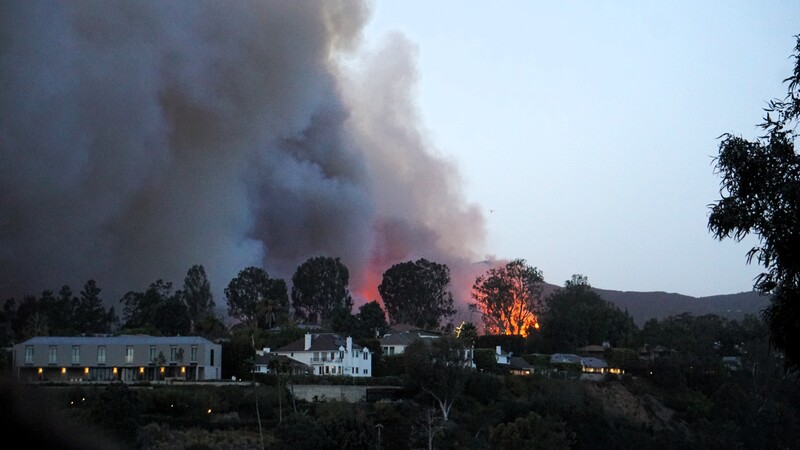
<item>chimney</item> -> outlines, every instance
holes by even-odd
[[[352,337],[348,336],[346,339],[346,349],[348,353],[351,353],[353,344]]]
[[[305,335],[304,346],[304,350],[306,350],[306,351],[310,349],[312,341],[312,336],[310,333],[306,333]]]

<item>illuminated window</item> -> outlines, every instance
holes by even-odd
[[[57,347],[55,346],[50,346],[49,349],[49,360],[48,358],[49,363],[54,364],[57,362]]]
[[[78,346],[73,346],[72,349],[72,364],[76,364],[80,363],[80,347]]]
[[[98,364],[105,364],[106,362],[106,350],[105,346],[99,346],[97,350],[97,360]]]
[[[34,347],[32,346],[26,346],[25,351],[25,363],[33,364],[34,360]]]

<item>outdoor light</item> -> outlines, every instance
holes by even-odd
[[[63,374],[67,373],[66,372],[66,367],[62,367],[61,372]]]

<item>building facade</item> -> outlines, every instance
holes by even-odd
[[[70,337],[48,336],[35,337],[15,345],[12,352],[13,366],[17,379],[26,382],[107,382],[120,381],[128,383],[177,380],[196,381],[221,380],[221,346],[201,337],[193,336],[178,336],[170,337],[138,335]]]
[[[271,353],[288,357],[309,367],[311,374],[321,376],[336,376],[371,377],[372,367],[372,352],[367,348],[354,344],[351,337],[344,338],[332,333],[306,333],[304,337],[293,342],[272,352],[265,348],[261,355]]]

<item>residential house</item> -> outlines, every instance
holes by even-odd
[[[352,337],[344,338],[334,333],[306,333],[304,337],[274,351],[272,353],[279,356],[284,356],[310,367],[310,373],[320,376],[337,376],[370,377],[372,370],[372,352],[367,348],[353,343]]]
[[[430,342],[443,336],[438,333],[416,329],[410,330],[404,329],[399,331],[393,330],[385,334],[379,340],[384,356],[390,356],[402,354],[411,343],[420,340],[426,342]],[[465,366],[475,368],[474,359],[474,350],[471,346],[463,350],[463,355],[460,355],[464,362]]]
[[[520,357],[515,357],[511,356],[509,362],[509,373],[516,375],[529,375],[534,373],[534,367],[527,362],[524,358]]]
[[[507,352],[502,352],[502,346],[496,346],[496,350],[495,354],[496,364],[506,367],[510,364],[512,354]]]
[[[126,383],[183,380],[221,380],[221,345],[213,343],[202,337],[194,336],[176,336],[122,335],[118,336],[44,336],[34,337],[13,346],[12,355],[15,374],[20,381],[43,382],[106,382],[121,381]]]
[[[257,373],[271,374],[276,369],[281,373],[287,372],[293,375],[301,375],[310,374],[312,370],[310,366],[301,362],[284,355],[279,355],[271,352],[268,347],[260,351],[256,351],[256,356],[254,360],[254,371]]]
[[[431,340],[441,338],[440,334],[417,329],[412,330],[392,331],[386,333],[383,337],[379,338],[384,356],[401,355],[410,344],[418,340]]]
[[[556,353],[551,355],[550,360],[550,364],[573,364],[580,365],[582,374],[581,379],[597,379],[601,378],[604,373],[618,374],[624,373],[620,368],[609,368],[605,360],[599,358],[588,356],[582,356],[571,354]]]

